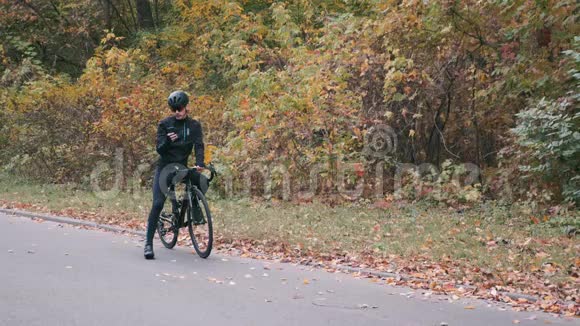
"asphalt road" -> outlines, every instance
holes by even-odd
[[[163,249],[159,243],[155,244],[156,259],[150,262],[143,259],[141,237],[116,234],[97,230],[89,230],[46,221],[40,222],[25,218],[0,213],[0,325],[213,325],[350,325],[512,325],[516,319],[522,325],[579,325],[578,320],[569,320],[538,312],[515,312],[483,301],[462,299],[450,303],[446,297],[425,296],[420,292],[405,288],[377,284],[342,273],[331,273],[302,266],[213,254],[206,260],[198,258],[189,248]]]

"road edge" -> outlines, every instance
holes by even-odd
[[[106,224],[102,224],[90,221],[87,221],[65,216],[58,216],[47,214],[30,212],[21,210],[0,208],[0,212],[11,215],[14,215],[26,217],[33,219],[40,219],[60,223],[70,224],[71,225],[88,227],[102,229],[113,232],[118,233],[125,233],[142,236],[145,236],[145,232],[136,230],[119,227]]]

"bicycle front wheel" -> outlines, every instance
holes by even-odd
[[[206,199],[202,192],[199,189],[195,188],[192,190],[196,193],[191,195],[190,205],[187,210],[188,224],[189,233],[195,250],[201,258],[207,258],[211,253],[213,242],[213,229],[211,213]]]
[[[170,213],[163,211],[160,216],[157,227],[157,231],[160,239],[164,246],[169,249],[173,248],[176,244],[178,239],[179,229],[177,226],[177,217]]]

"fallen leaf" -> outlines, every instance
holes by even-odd
[[[464,309],[472,310],[475,309],[475,306],[465,306]]]

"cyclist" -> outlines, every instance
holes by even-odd
[[[160,214],[163,209],[169,187],[167,181],[168,171],[171,171],[171,166],[187,166],[187,161],[194,148],[196,165],[189,175],[192,179],[193,184],[197,185],[204,193],[208,185],[202,185],[206,179],[200,172],[204,167],[204,144],[201,123],[187,116],[189,99],[187,94],[182,91],[173,91],[168,98],[168,104],[174,114],[160,121],[158,125],[156,150],[160,156],[156,170],[153,185],[153,204],[148,219],[144,255],[146,259],[154,259],[153,244],[153,238],[158,222]]]

